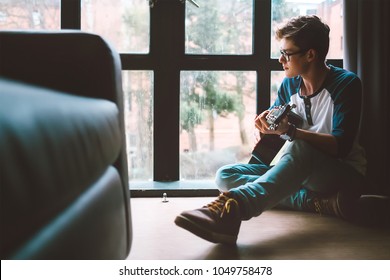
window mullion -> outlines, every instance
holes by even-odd
[[[254,53],[255,59],[258,63],[257,72],[258,77],[257,92],[257,112],[259,113],[268,108],[270,103],[271,81],[271,63],[270,52],[271,40],[270,42],[271,34],[271,0],[258,0],[254,2]]]
[[[81,29],[81,0],[62,0],[61,3],[61,29]]]
[[[179,180],[179,142],[180,78],[178,64],[179,59],[182,55],[180,44],[184,44],[184,35],[180,36],[182,28],[179,26],[184,24],[184,6],[178,1],[159,1],[151,10],[151,41],[150,46],[152,59],[154,67],[154,181],[174,181]]]

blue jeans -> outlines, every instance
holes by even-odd
[[[277,164],[271,167],[264,164],[232,164],[221,167],[216,174],[216,182],[220,191],[228,191],[239,201],[243,220],[247,220],[252,217],[260,215],[264,211],[268,210],[278,205],[287,207],[298,210],[305,210],[306,203],[316,195],[321,194],[330,194],[335,193],[340,189],[352,188],[351,190],[359,191],[363,189],[364,176],[353,168],[337,159],[325,154],[304,141],[300,140],[294,140],[288,148],[286,152]]]

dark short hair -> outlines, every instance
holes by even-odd
[[[327,54],[329,49],[329,35],[330,29],[328,25],[322,22],[320,18],[314,15],[309,15],[305,16],[301,16],[290,19],[285,25],[280,28],[276,29],[276,39],[279,40],[284,39],[282,38],[290,39],[302,50],[314,49],[318,52],[319,59],[325,60]]]

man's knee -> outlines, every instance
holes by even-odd
[[[227,191],[228,189],[228,187],[227,187],[230,181],[229,178],[231,176],[228,176],[232,173],[232,169],[231,165],[226,165],[221,167],[216,171],[215,180],[215,181],[219,189]]]
[[[304,155],[305,153],[309,153],[309,154],[313,153],[314,149],[310,144],[303,140],[301,140],[297,139],[297,140],[292,141],[287,150],[287,152],[293,155]]]

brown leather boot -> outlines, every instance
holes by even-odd
[[[176,225],[183,228],[200,237],[213,243],[234,244],[236,243],[237,238],[241,223],[240,211],[238,202],[226,192],[219,195],[219,196],[216,200],[201,208],[182,212],[175,220]]]
[[[339,190],[338,192],[332,195],[324,196],[318,196],[312,199],[308,204],[309,210],[315,211],[321,215],[328,215],[338,217],[350,221],[354,220],[357,214],[357,203],[360,195],[351,191]]]

